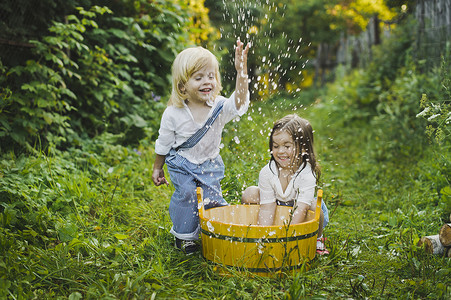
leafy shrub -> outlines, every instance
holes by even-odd
[[[94,7],[88,11],[78,8],[79,15],[68,15],[66,23],[54,22],[49,29],[51,34],[38,41],[30,41],[36,46],[33,50],[38,60],[29,60],[25,66],[18,66],[8,70],[3,69],[2,83],[11,91],[7,98],[3,98],[1,107],[4,112],[0,118],[2,147],[17,145],[32,147],[37,141],[61,146],[79,144],[83,136],[93,136],[104,131],[115,133],[124,133],[124,142],[136,142],[145,135],[145,128],[154,128],[149,132],[155,134],[160,113],[163,107],[160,96],[167,92],[169,84],[169,69],[177,50],[182,48],[187,39],[182,25],[188,21],[187,16],[179,7],[153,2],[148,8],[148,14],[135,18],[111,16],[112,11],[105,7]]]
[[[410,32],[412,27],[411,21],[406,21],[393,29],[390,34],[391,36],[383,40],[382,44],[378,45],[372,47],[372,60],[366,68],[352,70],[348,71],[345,67],[339,66],[335,72],[335,82],[329,86],[336,91],[328,95],[335,95],[341,105],[345,105],[349,110],[346,120],[363,120],[368,121],[372,116],[377,115],[381,108],[379,104],[385,100],[380,94],[393,88],[394,82],[401,74],[403,68],[407,68],[412,71],[411,50],[413,42]]]
[[[394,159],[409,158],[415,161],[422,155],[427,141],[423,130],[424,124],[423,120],[416,118],[418,107],[418,95],[425,91],[433,91],[437,83],[436,77],[430,76],[416,72],[415,69],[402,68],[397,77],[388,88],[387,90],[383,90],[379,93],[377,109],[377,115],[371,120],[371,124],[375,129],[372,134],[367,137],[370,144],[372,140],[379,140],[373,146],[373,156],[376,161],[382,161]],[[412,153],[417,153],[413,157]]]
[[[447,221],[449,211],[451,208],[451,191],[450,187],[451,183],[451,157],[450,153],[451,145],[451,93],[450,89],[451,83],[451,77],[449,71],[451,64],[449,54],[443,58],[441,67],[432,73],[432,77],[437,78],[437,86],[441,86],[439,90],[434,92],[430,91],[423,94],[420,101],[420,106],[421,112],[417,113],[417,117],[425,120],[428,124],[425,131],[430,140],[432,148],[429,161],[424,163],[424,167],[427,171],[425,175],[429,181],[433,183],[433,187],[436,191],[441,203],[444,206],[443,217]]]

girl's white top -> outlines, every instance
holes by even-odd
[[[190,110],[184,102],[184,107],[180,108],[173,106],[168,106],[165,110],[162,116],[159,132],[159,136],[155,144],[155,152],[160,155],[164,155],[168,154],[171,148],[176,148],[184,142],[199,129],[200,129],[213,112],[220,99],[225,98],[224,106],[220,114],[211,127],[200,141],[194,147],[187,149],[181,149],[177,152],[194,164],[200,164],[210,159],[214,159],[219,155],[222,132],[226,123],[239,116],[241,116],[247,111],[249,104],[249,93],[247,96],[244,104],[238,112],[235,103],[235,92],[228,98],[219,95],[214,101],[207,102],[207,105],[212,107],[208,116],[203,123],[199,123],[195,122]]]
[[[308,162],[303,170],[299,169],[295,175],[292,178],[284,193],[279,178],[279,171],[275,162],[273,160],[260,170],[258,187],[260,191],[260,204],[274,203],[276,199],[280,201],[287,202],[293,200],[310,205],[310,209],[314,211],[316,207],[315,196],[316,179],[312,171],[311,166]]]

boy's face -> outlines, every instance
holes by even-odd
[[[211,101],[214,94],[217,87],[217,83],[215,75],[215,68],[211,64],[207,64],[207,65],[196,72],[192,74],[192,75],[183,87],[184,90],[182,90],[186,96],[187,100],[193,103],[204,103],[211,99]]]

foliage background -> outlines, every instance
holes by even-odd
[[[122,298],[250,299],[351,298],[421,298],[446,299],[451,297],[451,267],[449,258],[428,255],[416,244],[421,236],[436,234],[451,213],[450,162],[450,45],[443,46],[440,64],[428,66],[414,55],[417,41],[411,34],[416,28],[412,1],[331,1],[321,0],[273,2],[267,1],[155,1],[42,1],[33,4],[29,1],[17,0],[1,2],[0,93],[0,297],[10,299],[32,298],[109,299]],[[196,255],[187,257],[175,250],[169,231],[171,224],[167,210],[173,187],[154,187],[150,178],[153,159],[153,145],[169,90],[169,68],[176,53],[189,45],[200,44],[212,50],[220,59],[227,94],[233,84],[232,46],[238,36],[253,43],[250,61],[252,104],[247,115],[225,128],[222,153],[227,168],[222,191],[229,202],[238,202],[243,188],[256,183],[258,172],[268,159],[267,137],[275,119],[293,111],[311,121],[315,129],[316,145],[324,175],[321,183],[331,214],[331,221],[325,232],[331,255],[314,259],[310,271],[271,279],[254,277],[231,270],[232,276],[219,276],[213,265]],[[373,47],[371,61],[360,69],[344,65],[328,71],[327,82],[321,87],[314,79],[318,50],[325,41],[338,42],[339,32],[360,33],[375,12],[396,24],[389,36]]]

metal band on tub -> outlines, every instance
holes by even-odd
[[[248,243],[272,243],[289,242],[301,240],[310,238],[316,236],[318,232],[318,230],[314,231],[314,232],[297,236],[286,237],[274,238],[253,238],[241,237],[229,236],[218,234],[213,233],[205,230],[206,229],[201,228],[201,232],[206,235],[212,237],[223,240],[239,242]]]

